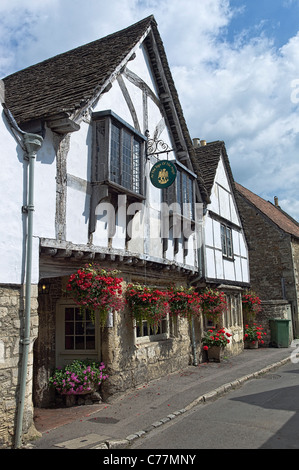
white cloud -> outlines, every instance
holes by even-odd
[[[98,0],[0,0],[0,77],[19,69],[121,29],[151,14],[156,18],[191,135],[208,140],[225,140],[235,180],[264,197],[273,200],[274,195],[278,196],[286,211],[299,220],[299,209],[297,189],[299,185],[298,151],[299,145],[299,103],[291,97],[297,90],[292,86],[299,78],[299,32],[279,49],[275,48],[273,40],[263,32],[263,21],[249,25],[235,36],[234,42],[227,40],[226,33],[233,17],[237,18],[244,5],[237,9],[232,7],[229,0],[116,0],[112,2]],[[296,5],[291,1],[285,1],[290,11]]]

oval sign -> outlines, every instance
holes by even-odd
[[[164,188],[168,187],[173,184],[176,178],[177,172],[176,166],[170,161],[166,160],[162,160],[157,162],[152,168],[150,172],[150,178],[151,182],[155,187],[160,188]]]

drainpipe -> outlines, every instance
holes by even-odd
[[[199,275],[189,284],[195,285],[198,281],[202,279],[203,273],[202,245],[203,244],[202,233],[202,226],[201,222],[197,222],[196,227],[198,228],[197,237],[199,237],[197,252],[198,269]],[[196,366],[198,365],[197,356],[196,340],[195,331],[195,327],[194,318],[192,317],[191,331],[192,337],[193,360],[193,365]],[[197,221],[203,221],[203,216],[205,212],[204,208],[201,206],[199,213],[196,213],[196,217]]]
[[[197,358],[196,342],[195,337],[195,332],[194,319],[192,315],[192,324],[191,326],[192,330],[192,334],[193,352],[193,365],[196,366],[198,365]]]
[[[18,410],[15,438],[15,448],[19,448],[21,442],[23,425],[23,420],[25,400],[26,390],[26,385],[28,362],[28,357],[30,342],[30,330],[31,298],[31,284],[32,262],[32,250],[33,228],[34,196],[34,166],[36,154],[42,144],[43,140],[41,136],[35,134],[23,133],[23,141],[26,149],[28,161],[28,191],[27,206],[23,207],[23,211],[28,214],[27,225],[26,263],[25,305],[24,331],[23,338],[19,341],[22,345],[22,359],[20,385],[18,406]]]

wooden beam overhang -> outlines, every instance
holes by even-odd
[[[146,257],[142,255],[125,252],[121,252],[109,250],[100,251],[91,249],[86,246],[70,246],[72,244],[62,243],[60,247],[55,242],[51,245],[48,241],[42,240],[40,247],[40,262],[41,266],[46,266],[41,268],[41,277],[50,277],[51,265],[56,278],[60,275],[57,273],[61,270],[60,276],[66,275],[65,272],[70,273],[77,268],[82,266],[87,263],[92,262],[99,263],[99,265],[110,265],[122,271],[142,270],[147,269],[161,274],[161,272],[171,272],[176,275],[193,276],[197,274],[193,266],[186,265],[172,261]],[[43,272],[48,266],[49,272],[46,276]]]

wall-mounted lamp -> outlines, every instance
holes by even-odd
[[[44,283],[40,283],[42,284],[39,284],[39,293],[42,294],[48,294],[49,292],[49,284]]]

